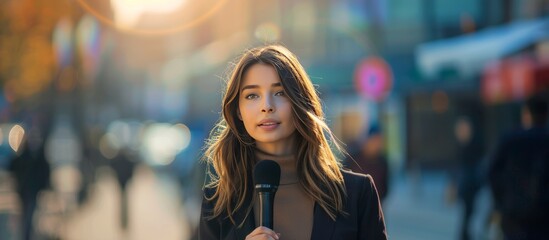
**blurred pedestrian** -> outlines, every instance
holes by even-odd
[[[528,100],[523,108],[522,122],[523,129],[508,135],[503,138],[497,147],[491,163],[489,177],[496,209],[500,213],[501,226],[505,239],[513,240],[517,239],[549,239],[549,132],[546,126],[548,115],[548,103],[541,95],[535,95]]]
[[[470,225],[475,205],[475,199],[483,183],[481,176],[481,170],[483,154],[483,150],[480,137],[479,130],[475,128],[470,118],[465,116],[460,116],[456,122],[454,131],[458,144],[458,152],[457,156],[458,161],[457,188],[457,196],[463,206],[463,211],[460,234],[460,239],[465,240],[471,239]]]
[[[120,222],[122,230],[127,230],[128,226],[128,219],[129,215],[128,208],[128,195],[127,186],[133,175],[134,170],[136,163],[134,158],[128,148],[122,148],[119,152],[117,156],[111,160],[111,168],[115,171],[120,190]]]
[[[384,148],[384,137],[379,126],[377,124],[371,126],[368,130],[367,134],[359,139],[353,148],[349,150],[349,155],[345,162],[348,168],[354,172],[368,174],[372,176],[378,191],[381,202],[383,202],[387,195],[389,186],[389,167]]]
[[[12,174],[16,184],[16,189],[21,205],[21,221],[22,239],[27,240],[34,239],[33,235],[35,231],[34,220],[34,214],[37,208],[37,199],[40,192],[50,187],[50,165],[46,159],[44,147],[43,137],[37,134],[38,129],[31,129],[27,135],[25,135],[14,157],[10,162],[9,169]]]
[[[236,65],[228,82],[223,101],[222,118],[212,133],[205,155],[208,162],[216,170],[212,180],[205,188],[199,230],[199,238],[204,239],[365,239],[383,240],[387,238],[383,214],[374,182],[370,176],[343,170],[332,150],[338,143],[330,144],[332,133],[325,122],[320,100],[311,81],[295,55],[280,45],[270,45],[247,50]],[[254,195],[254,187],[252,181],[252,169],[256,163],[266,159],[275,160],[281,167],[280,185],[274,199],[274,229],[259,226],[259,204]]]

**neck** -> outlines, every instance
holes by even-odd
[[[272,160],[276,162],[280,165],[282,171],[291,169],[295,169],[296,163],[295,159],[295,155],[293,153],[275,154],[267,152],[256,147],[256,151],[255,155],[258,160],[263,160],[267,159]]]
[[[264,150],[258,147],[254,149],[258,152],[257,153],[263,156],[274,158],[280,158],[284,159],[285,158],[289,158],[293,157],[294,154],[292,152],[278,151],[274,151]]]
[[[281,157],[283,158],[291,156],[295,154],[297,142],[295,133],[290,136],[276,141],[263,142],[257,141],[255,143],[255,148],[262,153],[272,157]]]
[[[285,185],[293,183],[297,183],[299,180],[297,174],[296,162],[295,155],[292,153],[276,154],[270,153],[260,149],[261,148],[256,148],[256,158],[259,160],[263,160],[267,159],[272,160],[276,162],[280,165],[281,171],[280,184]]]

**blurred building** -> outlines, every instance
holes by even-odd
[[[488,146],[502,130],[518,124],[518,117],[509,117],[518,110],[515,103],[535,90],[525,90],[517,97],[505,98],[490,87],[513,73],[503,70],[509,65],[516,69],[535,68],[532,72],[518,73],[529,76],[528,89],[542,89],[545,83],[535,81],[546,73],[540,62],[547,57],[547,44],[542,37],[502,42],[496,40],[514,33],[524,23],[545,24],[543,18],[549,12],[546,0],[467,0],[456,2],[425,0],[398,1],[366,0],[255,1],[251,0],[162,1],[155,3],[130,3],[124,0],[76,1],[68,3],[57,1],[48,8],[42,8],[40,1],[26,0],[16,4],[9,1],[3,4],[3,11],[12,13],[3,18],[2,36],[18,36],[25,39],[36,39],[25,35],[23,30],[32,26],[32,11],[48,19],[41,35],[45,46],[55,45],[54,51],[42,51],[50,62],[2,62],[1,82],[5,86],[4,95],[11,107],[34,101],[28,96],[45,96],[55,100],[48,103],[54,114],[67,114],[79,138],[92,142],[93,134],[118,119],[130,119],[146,122],[184,123],[204,137],[219,116],[222,87],[234,58],[246,48],[266,43],[281,43],[293,50],[303,63],[325,102],[327,114],[338,136],[345,142],[351,141],[370,124],[380,121],[387,135],[388,157],[393,166],[401,167],[416,163],[423,166],[443,167],[455,160],[452,153],[458,150],[452,131],[456,116],[477,113]],[[45,70],[21,71],[21,76],[12,74],[13,65],[33,64],[37,66],[45,65]],[[502,52],[480,62],[470,61],[489,55],[481,44],[500,45]],[[372,75],[360,75],[361,68],[371,67],[374,62]],[[476,45],[479,51],[466,55],[466,46]],[[3,46],[11,46],[18,41],[2,38]],[[14,79],[27,79],[29,84],[15,84]],[[193,139],[191,146],[199,146],[203,139]],[[35,89],[14,95],[12,90]],[[467,64],[463,68],[458,56],[463,56]],[[360,88],[360,81],[371,85]],[[445,59],[439,56],[450,55],[454,57]],[[15,101],[11,96],[24,96]]]

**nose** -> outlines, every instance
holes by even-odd
[[[274,112],[274,109],[271,107],[267,108],[263,108],[262,111],[262,112],[266,112],[270,113]]]
[[[272,97],[266,97],[264,101],[264,103],[262,107],[261,112],[264,112],[271,113],[275,111],[275,109]]]

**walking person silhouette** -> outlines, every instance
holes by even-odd
[[[504,137],[499,144],[493,157],[489,171],[489,178],[495,204],[495,209],[501,216],[501,227],[505,240],[549,239],[549,131],[546,126],[548,117],[548,102],[540,95],[536,95],[527,100],[523,108],[523,113],[522,117],[523,129],[510,134]]]

